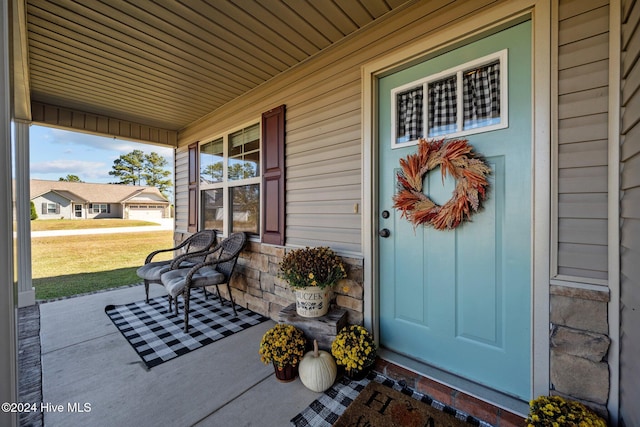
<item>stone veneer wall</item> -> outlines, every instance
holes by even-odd
[[[551,364],[550,371],[551,393],[578,400],[597,411],[600,415],[608,417],[607,404],[610,386],[607,356],[610,343],[607,312],[609,299],[609,293],[552,285],[550,292],[550,310],[551,332],[550,340]]]
[[[286,248],[279,246],[268,245],[255,242],[249,242],[239,259],[231,285],[234,299],[237,304],[277,321],[280,310],[290,304],[296,302],[294,296],[287,283],[278,277],[279,263],[284,255]],[[361,324],[363,320],[363,299],[364,295],[363,284],[363,259],[343,257],[342,258],[347,274],[347,278],[340,281],[333,289],[332,305],[336,305],[347,310],[349,324]],[[224,297],[225,292],[221,289]]]

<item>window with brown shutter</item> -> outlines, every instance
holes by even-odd
[[[201,143],[196,143],[189,146],[189,227],[193,226],[193,232],[199,223],[202,228],[218,230],[222,236],[238,231],[262,238],[263,243],[284,244],[285,207],[284,176],[284,105],[262,114],[262,126],[257,122],[227,131]]]

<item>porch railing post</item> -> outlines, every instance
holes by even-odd
[[[35,289],[32,285],[31,252],[30,201],[29,143],[29,129],[30,123],[24,121],[14,120],[15,158],[16,167],[15,172],[16,192],[15,196],[16,206],[17,240],[18,297],[18,307],[25,307],[35,304]]]

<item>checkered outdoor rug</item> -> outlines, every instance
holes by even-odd
[[[219,300],[210,296],[206,301],[199,293],[190,298],[189,334],[184,334],[183,329],[184,323],[183,319],[184,313],[182,304],[178,315],[168,313],[167,297],[156,297],[147,304],[144,300],[124,305],[105,307],[105,312],[139,355],[147,367],[151,368],[169,360],[268,320],[268,318],[236,305],[238,315],[234,317],[233,310],[227,301],[222,307]]]
[[[448,413],[463,421],[469,422],[470,426],[492,427],[492,425],[433,399],[427,395],[420,393],[376,372],[371,372],[366,379],[358,381],[352,381],[345,377],[336,382],[332,387],[291,420],[291,425],[297,427],[331,427],[366,386],[371,381],[375,381],[392,388],[416,399],[428,404],[437,409]]]

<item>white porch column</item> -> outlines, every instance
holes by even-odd
[[[14,121],[15,173],[15,189],[17,233],[18,303],[18,307],[30,306],[35,304],[35,289],[32,285],[31,251],[30,238],[31,231],[30,224],[30,179],[29,164],[30,160],[29,151],[29,123],[24,121]]]
[[[16,319],[17,311],[15,302],[14,287],[13,258],[13,239],[12,222],[13,214],[12,191],[12,165],[10,119],[11,115],[10,102],[11,95],[9,80],[9,67],[10,63],[9,48],[9,0],[0,0],[0,342],[4,344],[0,346],[0,402],[17,402],[17,352]],[[7,426],[18,426],[17,414],[8,412],[0,411],[0,425]]]

